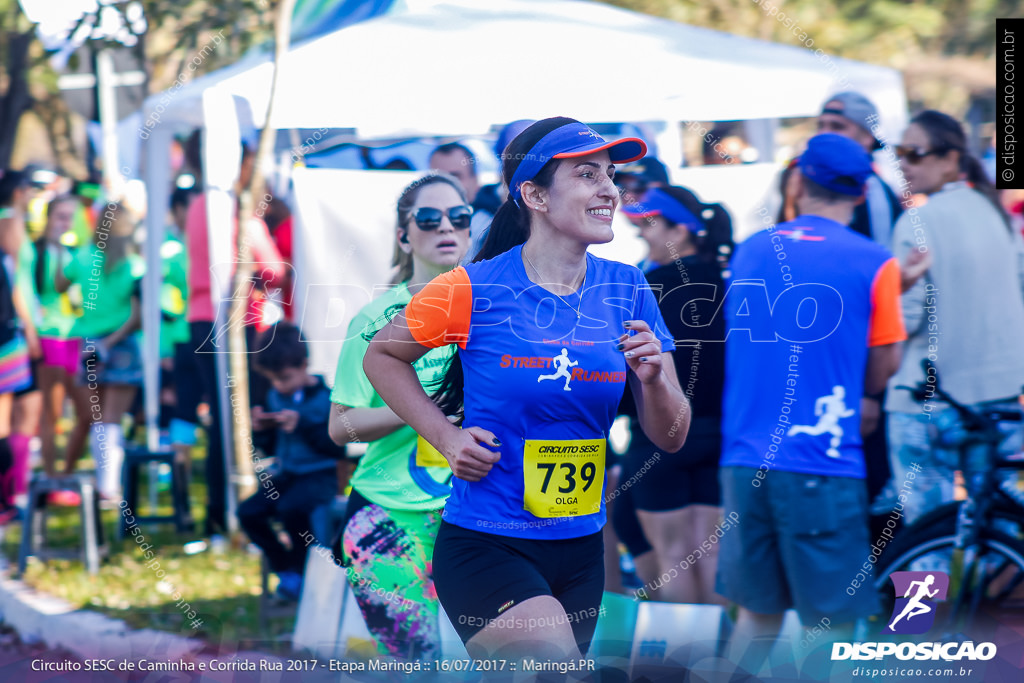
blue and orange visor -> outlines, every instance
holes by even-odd
[[[523,183],[534,178],[552,158],[570,158],[588,155],[598,151],[607,150],[612,163],[628,163],[642,158],[647,152],[646,142],[638,138],[625,138],[612,142],[608,142],[590,127],[580,123],[571,123],[553,130],[539,140],[524,157],[514,173],[509,185],[510,197],[517,201],[521,196],[521,187]]]
[[[642,218],[652,216],[661,216],[673,224],[689,226],[696,230],[703,226],[703,222],[682,204],[665,192],[658,188],[652,188],[645,193],[639,202],[623,205],[622,210],[624,214],[631,218]]]

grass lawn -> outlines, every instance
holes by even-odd
[[[104,532],[110,551],[96,576],[89,575],[80,559],[52,559],[45,563],[31,557],[23,581],[37,590],[65,599],[73,605],[124,620],[130,627],[155,629],[206,640],[211,651],[245,649],[268,651],[287,651],[294,625],[295,607],[272,607],[265,630],[259,624],[260,555],[247,552],[247,539],[241,534],[220,555],[208,550],[190,555],[183,550],[187,542],[200,540],[206,496],[203,460],[193,460],[190,496],[197,532],[178,535],[171,524],[141,526],[140,532],[152,546],[153,560],[147,560],[137,538],[130,535],[120,542],[115,537],[121,513],[117,510],[102,511]],[[75,550],[81,533],[78,508],[49,506],[48,548]],[[22,525],[15,523],[8,525],[0,549],[11,567],[16,569]],[[170,493],[161,490],[158,499],[158,515],[171,513]],[[146,514],[148,476],[143,473],[138,514]],[[94,466],[88,458],[78,469],[87,471]],[[193,455],[204,456],[206,450],[199,445]],[[190,609],[198,613],[193,620],[185,615]],[[193,625],[194,620],[203,621],[196,629]]]

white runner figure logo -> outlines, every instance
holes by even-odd
[[[905,616],[908,621],[915,616],[929,613],[933,608],[928,605],[922,603],[921,600],[926,597],[931,598],[938,594],[939,588],[929,592],[929,587],[935,582],[935,578],[933,574],[928,574],[923,581],[914,581],[910,583],[903,597],[908,598],[916,585],[918,588],[917,593],[909,599],[904,608],[896,618],[889,625],[888,629],[892,632],[896,623]]]
[[[840,419],[853,416],[855,411],[845,407],[845,388],[840,385],[834,385],[832,394],[817,398],[815,405],[815,414],[819,419],[816,425],[794,425],[788,430],[787,435],[806,434],[815,436],[829,432],[832,436],[826,455],[836,458],[840,456],[838,449],[844,432],[839,423]]]
[[[571,391],[569,384],[571,378],[569,368],[573,367],[578,365],[578,361],[569,361],[567,348],[563,347],[560,355],[553,357],[552,361],[556,369],[555,373],[550,375],[543,375],[538,377],[536,381],[549,380],[556,380],[560,378],[565,378],[564,391]]]

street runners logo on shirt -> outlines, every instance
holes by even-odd
[[[554,369],[553,373],[538,375],[537,382],[551,380],[555,381],[564,380],[563,390],[571,391],[570,381],[624,383],[628,374],[624,371],[589,371],[579,367],[579,362],[570,358],[568,349],[563,347],[560,353],[554,357],[501,355],[500,368],[525,368]]]
[[[946,599],[949,583],[948,574],[938,571],[903,571],[890,573],[890,577],[895,589],[896,601],[886,626],[881,634],[921,635],[931,629],[935,619],[937,603]],[[879,660],[893,655],[900,660],[990,660],[995,656],[997,649],[994,643],[986,642],[975,645],[973,641],[955,642],[866,642],[860,643],[838,642],[832,644],[831,660]]]

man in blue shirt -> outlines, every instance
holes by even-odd
[[[817,627],[825,618],[832,629],[873,613],[876,604],[870,588],[847,593],[851,570],[870,558],[865,467],[860,431],[860,396],[880,390],[899,366],[901,341],[906,338],[899,305],[899,266],[888,250],[846,227],[872,170],[868,156],[857,143],[833,133],[812,137],[798,164],[797,182],[799,218],[753,235],[739,247],[732,264],[733,275],[724,305],[727,329],[721,472],[725,514],[737,513],[741,523],[723,538],[716,591],[741,605],[729,657],[749,671],[758,671],[788,608],[795,607],[805,628]],[[747,647],[760,637],[762,647]]]

